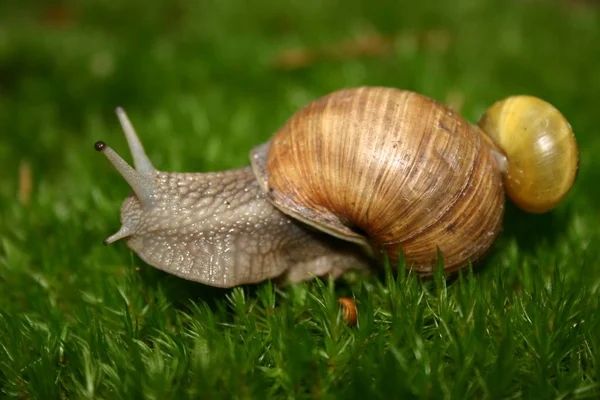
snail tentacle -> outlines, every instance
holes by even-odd
[[[124,159],[109,146],[101,142],[97,142],[95,146],[96,150],[101,151],[130,186],[133,190],[136,196],[145,207],[152,207],[152,200],[155,194],[154,185],[150,177],[141,174],[127,163]]]
[[[122,107],[116,107],[116,113],[118,117],[129,146],[132,155],[134,160],[134,164],[135,168],[142,176],[151,177],[156,170],[150,161],[136,132],[126,113]]]
[[[133,232],[129,225],[123,225],[117,232],[109,237],[103,241],[104,245],[108,245],[113,243],[117,241],[128,237],[132,235]]]

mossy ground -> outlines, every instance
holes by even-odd
[[[600,208],[600,142],[598,138],[600,78],[600,10],[594,3],[529,1],[363,2],[357,0],[288,2],[227,0],[190,3],[181,1],[68,1],[2,4],[0,8],[0,396],[28,399],[75,398],[152,398],[159,399],[206,398],[597,398],[600,394]],[[448,283],[439,277],[424,284],[412,275],[389,273],[366,275],[349,274],[336,282],[315,281],[280,289],[269,283],[230,290],[214,289],[169,276],[144,264],[121,243],[106,248],[101,241],[119,227],[119,207],[129,189],[103,157],[93,151],[94,142],[102,138],[129,159],[113,108],[125,106],[157,168],[172,171],[205,171],[244,166],[252,146],[265,140],[300,106],[335,89],[360,85],[384,85],[414,90],[455,106],[472,122],[496,99],[523,92],[549,100],[569,118],[581,147],[581,165],[577,183],[565,202],[548,215],[525,215],[509,205],[503,233],[482,266]],[[348,327],[341,320],[336,298],[354,295],[360,310],[358,327]]]

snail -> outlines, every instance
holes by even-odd
[[[384,87],[361,87],[340,90],[313,101],[294,114],[267,142],[251,150],[250,166],[218,172],[196,173],[171,173],[155,170],[123,109],[116,110],[134,159],[134,169],[104,142],[96,142],[95,149],[103,152],[134,191],[122,204],[120,230],[105,240],[105,245],[124,238],[128,247],[150,265],[183,278],[218,287],[229,287],[272,279],[295,283],[325,274],[335,278],[350,268],[370,268],[387,256],[393,265],[402,252],[407,266],[423,277],[433,273],[441,253],[445,272],[449,274],[482,258],[500,233],[506,193],[519,208],[534,213],[544,213],[559,204],[574,183],[578,167],[578,147],[570,125],[560,112],[550,104],[532,96],[513,96],[492,105],[475,126],[445,106],[419,93]]]

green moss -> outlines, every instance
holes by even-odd
[[[4,5],[0,18],[0,394],[15,398],[374,398],[591,398],[600,396],[600,249],[599,244],[600,146],[597,133],[600,85],[600,10],[595,5],[522,1],[398,2],[322,1],[284,2],[227,0],[198,2],[129,0],[120,2],[63,2],[61,6]],[[276,289],[269,283],[230,290],[214,289],[175,278],[145,265],[121,243],[106,248],[100,242],[119,227],[119,205],[129,190],[105,159],[94,152],[93,143],[101,138],[126,155],[126,147],[113,109],[123,104],[137,128],[155,165],[164,170],[203,171],[245,166],[249,149],[268,138],[298,107],[332,90],[356,85],[386,85],[415,90],[444,102],[464,98],[462,113],[473,122],[494,100],[516,93],[531,93],[552,102],[569,118],[581,147],[581,167],[576,186],[562,205],[547,215],[526,215],[509,205],[502,235],[481,267],[448,283],[439,277],[423,284],[411,274],[349,275],[334,283],[317,281]],[[319,58],[306,67],[288,70],[274,67],[274,59],[289,47],[322,48],[351,38],[377,34],[392,38],[388,49],[378,56],[343,59]],[[341,321],[336,298],[354,295],[359,308],[359,325],[352,329]],[[25,163],[31,167],[33,189],[28,205],[19,201],[19,166]]]

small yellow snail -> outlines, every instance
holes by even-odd
[[[402,250],[408,266],[422,275],[430,275],[437,264],[438,250],[442,253],[446,272],[452,272],[483,257],[500,231],[504,207],[504,187],[515,204],[531,212],[545,212],[560,203],[572,185],[578,168],[578,148],[568,122],[552,105],[531,96],[515,96],[494,104],[475,127],[450,109],[418,93],[383,87],[364,87],[337,91],[311,103],[296,113],[269,141],[250,152],[251,167],[212,173],[170,173],[158,171],[151,164],[124,111],[117,111],[133,155],[135,170],[101,141],[94,148],[103,152],[134,190],[121,207],[121,229],[104,242],[108,244],[124,237],[128,246],[150,265],[187,279],[223,288],[275,278],[295,283],[319,274],[337,276],[351,268],[366,268],[385,253],[394,263]]]

